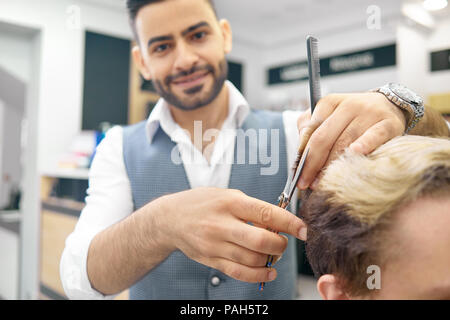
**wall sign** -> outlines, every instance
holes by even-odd
[[[448,50],[444,50],[433,52],[432,51],[430,55],[431,61],[431,71],[434,72],[432,71],[450,70],[450,49],[446,49]]]
[[[321,77],[345,73],[367,70],[396,65],[396,45],[393,44],[385,46],[367,49],[344,54],[321,58],[320,61]],[[303,81],[308,79],[308,64],[306,60],[268,69],[268,85],[280,84],[298,81]]]

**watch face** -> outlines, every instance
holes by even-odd
[[[390,83],[389,86],[390,90],[396,95],[407,102],[410,103],[417,105],[422,105],[423,103],[423,99],[418,95],[412,91],[408,88],[400,84]]]

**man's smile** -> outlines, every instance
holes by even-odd
[[[180,77],[173,81],[171,82],[175,85],[181,88],[185,89],[194,86],[198,85],[203,82],[206,77],[210,72],[211,71],[207,71],[203,70],[194,73],[188,76]]]

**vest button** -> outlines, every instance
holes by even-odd
[[[214,285],[215,287],[219,285],[221,281],[219,277],[215,276],[214,275],[211,279],[211,283],[213,287]]]

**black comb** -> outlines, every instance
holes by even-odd
[[[308,35],[306,39],[307,45],[308,71],[309,79],[311,116],[313,114],[315,106],[321,97],[320,76],[320,61],[318,51],[318,41],[314,36]],[[294,172],[298,166],[302,157],[303,149],[301,145],[298,153],[292,168]]]
[[[321,98],[320,75],[320,63],[318,51],[318,40],[312,36],[308,35],[306,41],[307,39],[307,55],[308,61],[309,83],[310,92],[311,112],[311,116],[317,103]]]

